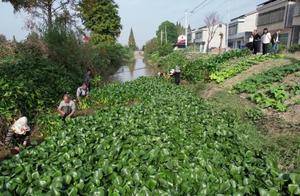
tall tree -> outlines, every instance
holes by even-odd
[[[183,25],[181,23],[177,22],[176,24],[177,32],[178,35],[181,35],[185,33],[185,29]],[[189,27],[190,29],[190,26]]]
[[[216,33],[218,28],[219,28],[220,20],[219,15],[215,12],[213,12],[209,14],[205,17],[204,21],[208,30],[208,34],[207,45],[206,51],[209,52],[210,46],[210,44]]]
[[[0,45],[2,43],[6,43],[7,41],[7,40],[5,36],[6,35],[0,34]]]
[[[151,40],[147,41],[143,48],[143,50],[146,55],[151,54],[156,51],[157,51],[158,46],[158,42],[157,38],[152,38]]]
[[[135,39],[132,27],[130,33],[128,43],[129,48],[133,49],[131,50],[136,50],[137,48]]]
[[[2,0],[5,2],[9,2],[13,5],[15,12],[21,11],[22,10],[28,13],[39,20],[43,20],[41,21],[46,24],[49,29],[53,27],[53,22],[56,16],[59,16],[64,13],[68,10],[73,8],[74,10],[75,4],[75,0]]]
[[[84,24],[87,29],[91,31],[91,40],[96,44],[103,42],[115,42],[117,38],[120,34],[122,28],[121,23],[121,19],[118,13],[118,5],[112,0],[83,0],[79,5],[80,14]]]
[[[177,42],[178,34],[177,28],[175,24],[169,21],[164,21],[166,22],[161,23],[156,33],[157,37],[161,42],[162,43],[170,43],[172,44]]]

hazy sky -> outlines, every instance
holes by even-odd
[[[120,9],[119,12],[122,19],[123,30],[119,39],[122,44],[126,44],[128,39],[130,28],[133,28],[136,40],[139,46],[141,46],[148,40],[155,36],[155,33],[158,26],[162,21],[168,20],[175,22],[182,18],[186,9],[191,10],[196,6],[200,4],[203,0],[115,0],[119,5]],[[194,28],[202,26],[204,17],[208,13],[214,11],[218,12],[224,22],[226,22],[229,18],[233,18],[248,12],[255,10],[257,4],[267,0],[209,0],[192,15],[189,15],[189,22],[192,28]],[[18,40],[22,40],[25,37],[27,33],[24,27],[25,18],[25,14],[23,13],[14,14],[12,6],[8,3],[4,3],[0,1],[0,33],[5,34],[10,40],[14,34]],[[184,24],[184,19],[180,21]]]

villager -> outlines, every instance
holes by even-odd
[[[279,30],[275,33],[274,33],[271,40],[272,44],[272,51],[274,54],[278,53],[278,46],[280,42],[279,40],[280,30]]]
[[[74,116],[76,110],[76,106],[74,102],[75,101],[72,101],[70,96],[67,92],[63,97],[63,99],[60,103],[58,107],[58,111],[63,121],[67,120],[66,119],[66,118],[70,118]]]
[[[254,37],[252,33],[249,38],[248,43],[247,42],[246,47],[251,51],[253,51],[253,47],[254,43],[253,44],[254,40]]]
[[[174,71],[175,84],[177,85],[181,84],[180,83],[181,77],[180,79],[181,75],[181,71],[179,67],[180,66],[176,66],[175,73]]]
[[[269,53],[269,49],[272,37],[270,33],[266,27],[263,32],[263,35],[261,37],[262,41],[263,55],[265,55]]]
[[[85,75],[84,81],[87,85],[88,89],[91,90],[91,86],[92,74],[91,69],[88,69]]]
[[[27,117],[21,117],[10,127],[7,134],[5,138],[5,145],[12,147],[13,147],[14,150],[16,154],[17,153],[20,151],[19,147],[16,147],[20,144],[21,144],[26,147],[29,143],[30,136],[31,130],[29,126],[28,125],[28,121]]]
[[[80,87],[77,88],[76,96],[78,101],[79,101],[83,98],[88,96],[89,92],[89,91],[87,83],[83,83]]]
[[[260,48],[261,36],[259,35],[257,30],[254,30],[253,35],[253,54],[254,54],[256,55],[259,51],[260,53]]]

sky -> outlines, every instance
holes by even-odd
[[[119,13],[122,19],[121,21],[123,28],[119,40],[120,43],[127,44],[130,31],[130,28],[133,28],[134,33],[138,46],[140,47],[147,41],[154,37],[157,29],[160,23],[166,20],[176,23],[178,21],[184,24],[184,20],[183,20],[185,9],[190,11],[202,2],[204,0],[114,0],[119,6]],[[227,22],[230,18],[234,18],[241,15],[256,10],[256,5],[267,0],[209,0],[202,6],[196,10],[194,14],[189,14],[188,21],[192,28],[196,28],[202,26],[205,15],[214,11],[218,13],[223,22]],[[10,40],[14,35],[18,41],[25,38],[28,32],[25,28],[25,22],[27,17],[25,13],[14,13],[12,6],[8,3],[4,3],[0,1],[0,34],[4,34]]]

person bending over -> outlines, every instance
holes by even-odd
[[[67,120],[66,119],[66,118],[70,118],[74,116],[76,108],[74,101],[72,101],[70,96],[69,94],[65,94],[63,97],[63,99],[60,103],[58,107],[58,111],[63,121]]]
[[[83,83],[80,87],[77,88],[76,96],[78,101],[80,102],[81,99],[88,96],[89,92],[88,86],[87,83]]]
[[[21,144],[26,147],[29,143],[30,135],[30,128],[28,125],[28,121],[27,117],[21,117],[10,127],[7,134],[5,138],[5,145],[13,148],[16,152],[17,154],[20,150],[19,147],[16,147],[20,144]]]

